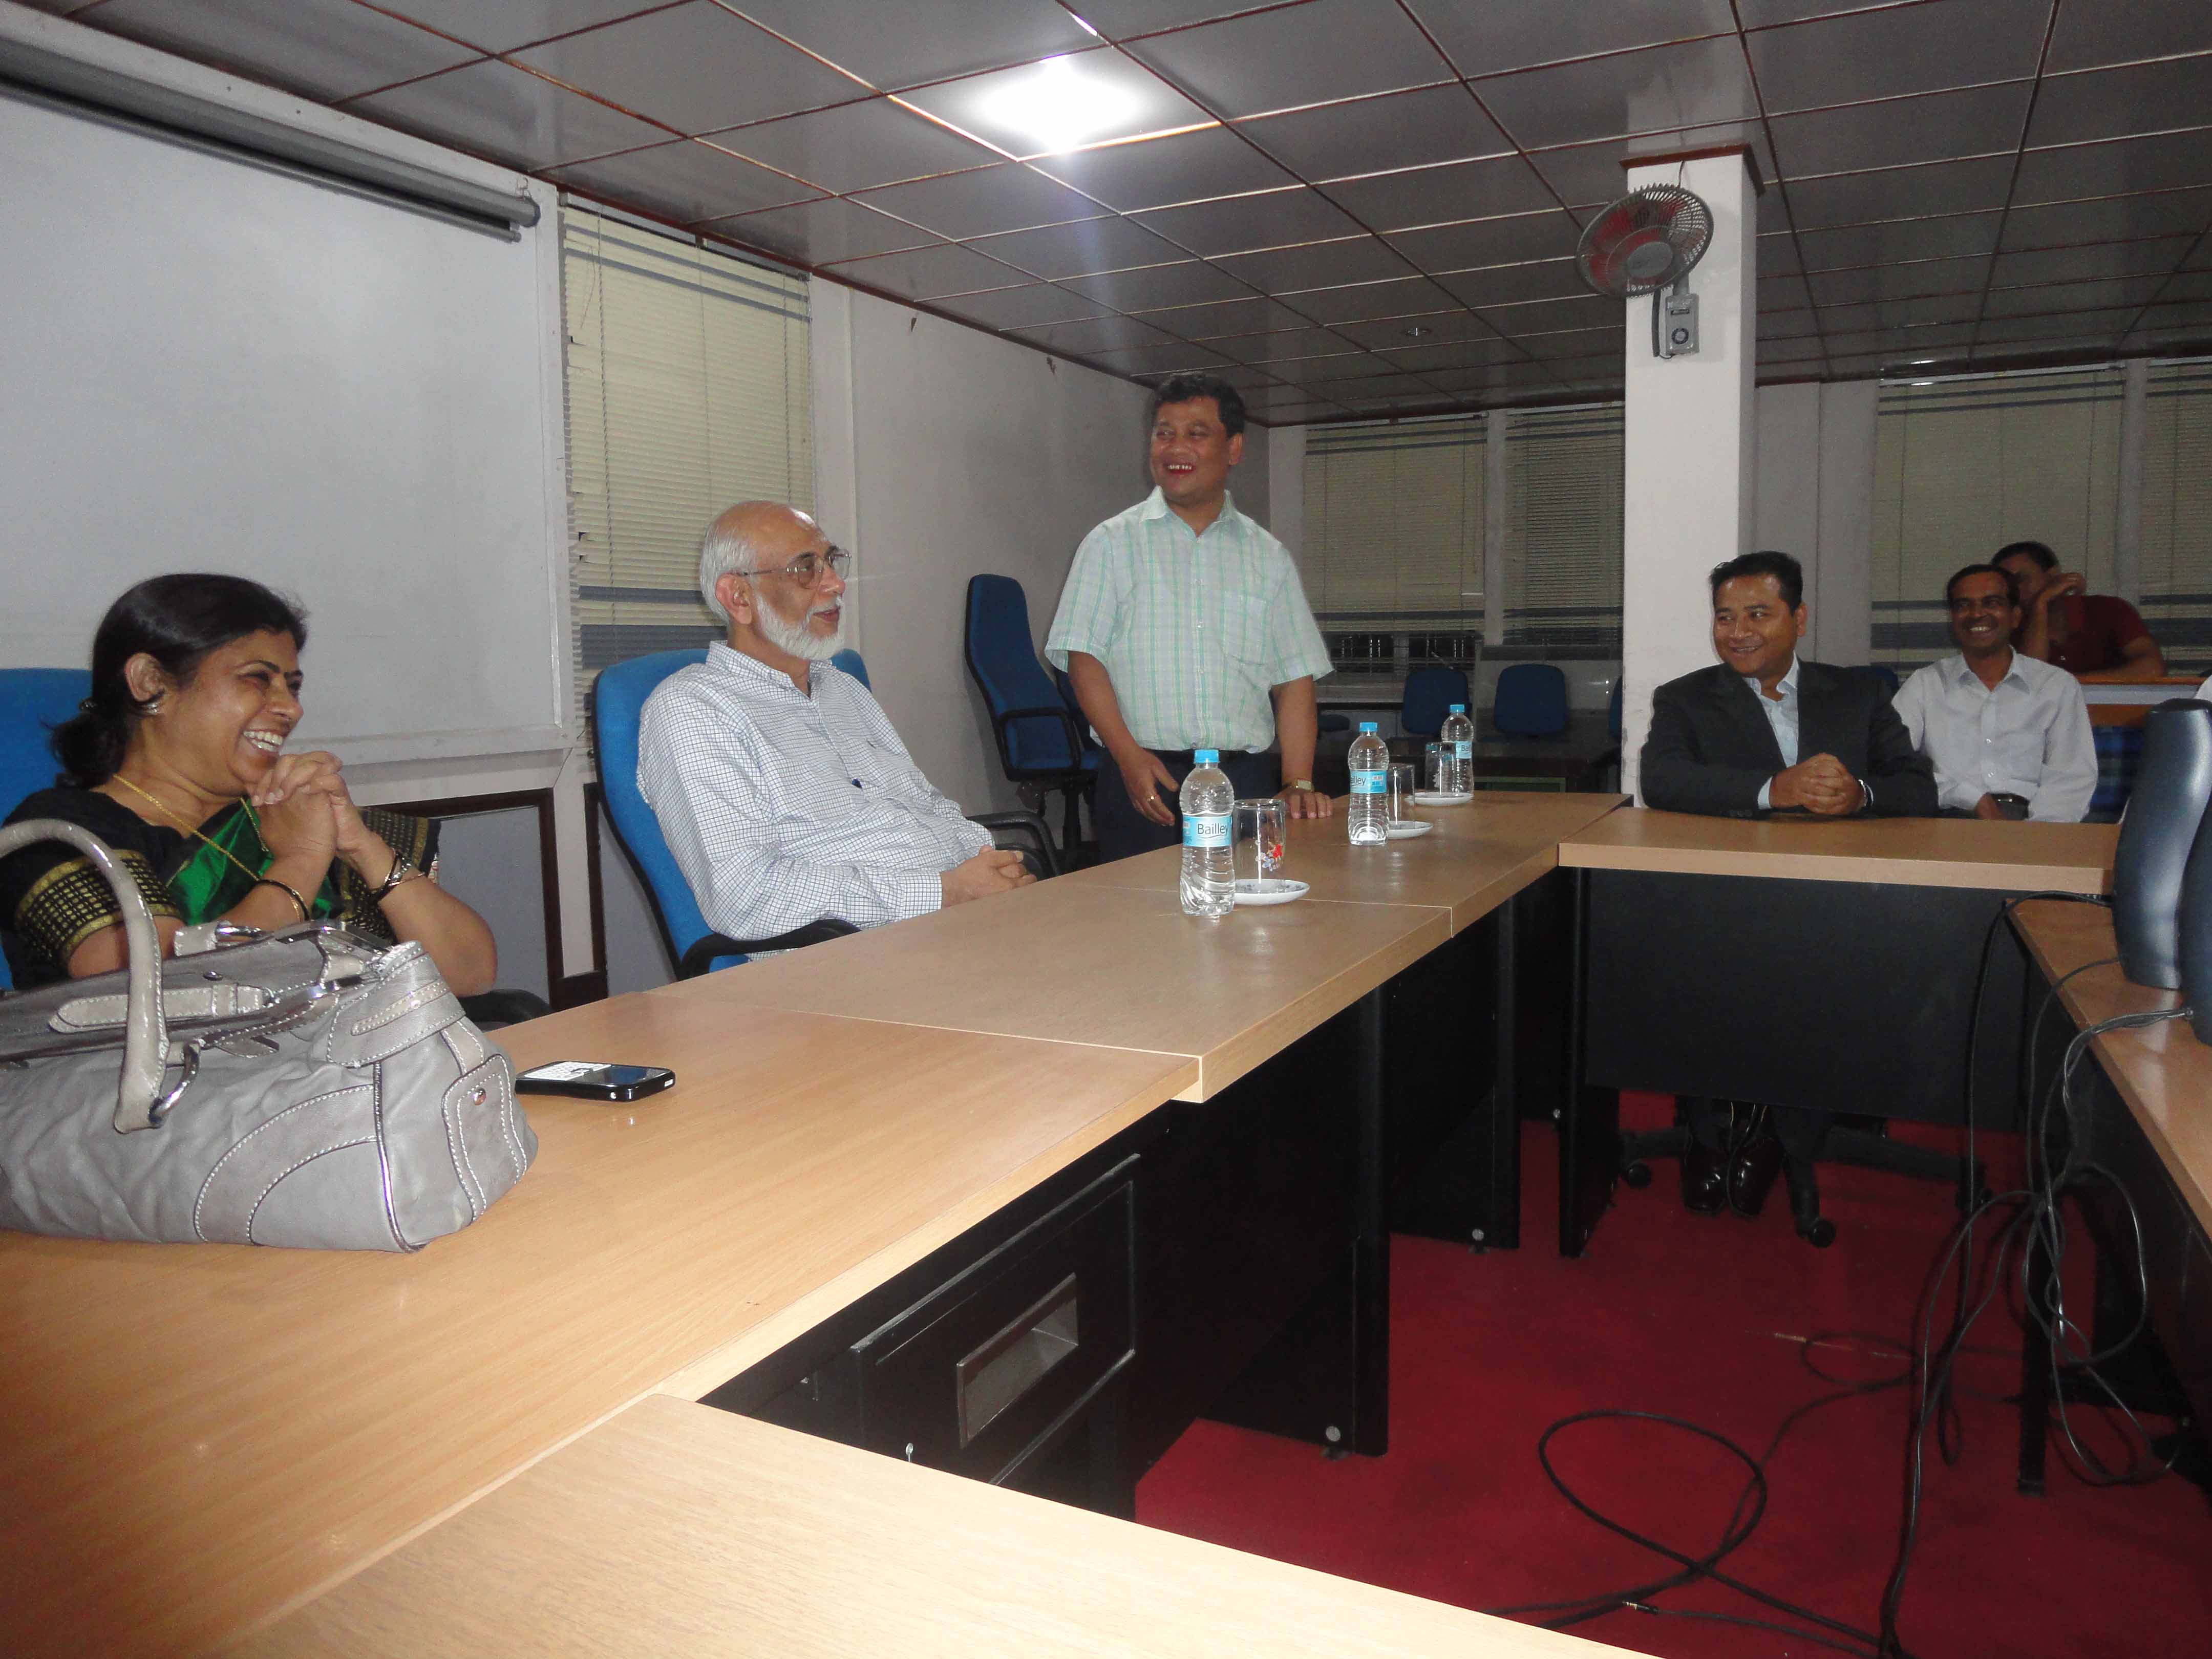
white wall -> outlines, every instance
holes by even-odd
[[[1150,488],[1145,465],[1146,389],[969,328],[817,279],[812,286],[817,498],[826,533],[857,551],[852,640],[866,659],[875,692],[925,775],[971,812],[1018,805],[1013,786],[1002,776],[981,698],[968,676],[961,651],[966,585],[970,575],[991,572],[1019,579],[1027,592],[1033,634],[1041,646],[1077,543],[1096,523],[1140,499]]]
[[[1806,568],[1808,633],[1803,653],[1817,660],[1851,665],[1869,661],[1871,645],[1871,537],[1877,382],[1800,383],[1759,388],[1757,402],[1758,485],[1755,544],[1793,554]]]

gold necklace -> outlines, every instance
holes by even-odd
[[[263,872],[252,868],[224,846],[184,820],[149,792],[137,786],[119,774],[111,774],[111,781],[122,786],[145,800],[173,824],[222,854],[234,866],[257,882],[262,878]],[[241,802],[249,821],[258,833],[258,823],[249,802]]]

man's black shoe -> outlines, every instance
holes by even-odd
[[[1758,1216],[1781,1168],[1784,1149],[1771,1130],[1764,1127],[1728,1162],[1726,1187],[1728,1205],[1736,1212],[1748,1218]]]
[[[1680,1163],[1682,1203],[1686,1209],[1699,1214],[1718,1214],[1727,1200],[1727,1183],[1723,1154],[1693,1141],[1681,1152]]]

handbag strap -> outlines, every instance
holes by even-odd
[[[114,1127],[119,1133],[153,1127],[157,1123],[156,1109],[164,1097],[168,1044],[160,982],[161,952],[154,919],[132,877],[105,843],[81,826],[58,819],[31,819],[0,829],[0,857],[42,841],[58,840],[70,844],[86,857],[106,880],[118,904],[128,947],[128,1004],[122,1066]]]

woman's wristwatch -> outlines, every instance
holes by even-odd
[[[417,867],[403,854],[395,856],[390,871],[381,885],[375,890],[372,896],[373,902],[380,904],[409,876],[418,872]]]

